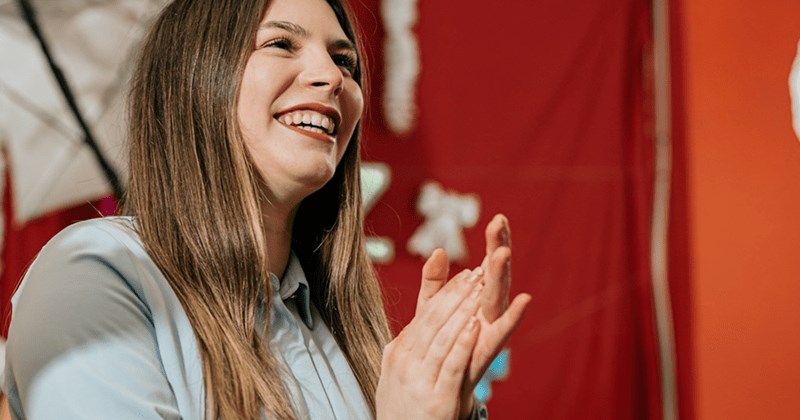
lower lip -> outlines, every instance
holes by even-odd
[[[335,138],[330,135],[325,134],[306,130],[293,126],[285,124],[285,123],[278,121],[280,124],[289,129],[295,131],[304,135],[323,142],[335,144]]]

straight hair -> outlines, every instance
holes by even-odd
[[[268,0],[180,0],[170,3],[155,22],[141,50],[132,81],[129,102],[129,185],[121,206],[124,213],[137,217],[137,228],[146,249],[175,292],[193,328],[203,363],[206,417],[258,419],[264,414],[285,420],[297,417],[283,379],[288,373],[269,348],[269,314],[272,292],[269,278],[259,176],[252,166],[239,126],[236,106],[245,65],[255,46],[255,32],[268,7]],[[359,127],[357,127],[331,181],[302,202],[295,219],[292,247],[307,275],[313,301],[345,355],[373,412],[383,348],[391,338],[378,280],[365,251],[360,186]],[[339,0],[328,0],[346,36],[364,51],[346,6]],[[255,328],[259,304],[267,305],[267,321],[262,331]],[[363,56],[353,77],[364,87]]]

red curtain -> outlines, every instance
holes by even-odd
[[[405,252],[406,242],[422,221],[414,206],[420,185],[428,178],[459,192],[477,194],[481,200],[481,217],[476,227],[465,231],[470,251],[469,268],[482,260],[483,227],[497,211],[506,214],[511,221],[514,251],[514,292],[527,291],[535,296],[525,321],[510,343],[511,354],[510,377],[494,383],[489,407],[492,417],[506,419],[629,419],[661,419],[660,383],[649,267],[653,171],[651,39],[650,2],[639,0],[612,0],[603,2],[510,0],[493,3],[420,1],[417,31],[422,67],[417,92],[419,116],[415,130],[405,135],[394,135],[383,122],[381,107],[383,86],[382,37],[378,0],[364,0],[357,9],[370,44],[373,87],[371,113],[366,122],[364,160],[388,163],[394,178],[382,200],[366,218],[370,232],[393,238],[398,253],[394,262],[378,268],[386,287],[396,328],[412,318],[422,259]]]

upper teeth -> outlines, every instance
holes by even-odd
[[[279,116],[278,120],[284,124],[296,126],[302,126],[299,128],[317,128],[328,134],[334,134],[335,125],[334,121],[327,116],[315,111],[307,110],[302,110],[285,113]]]

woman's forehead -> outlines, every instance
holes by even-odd
[[[286,30],[296,35],[304,37],[318,36],[342,38],[348,39],[340,24],[338,19],[331,6],[324,0],[271,0],[259,28],[277,28]]]

